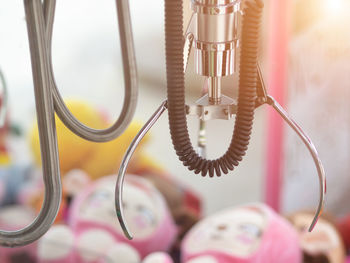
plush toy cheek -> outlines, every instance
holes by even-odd
[[[163,252],[157,252],[149,255],[141,262],[144,263],[173,263],[173,261],[169,255]]]
[[[31,223],[35,218],[35,213],[31,209],[20,206],[15,205],[13,206],[8,206],[1,208],[0,213],[0,229],[8,230],[12,231],[20,229]],[[0,247],[0,262],[5,263],[34,262],[36,255],[37,244],[36,242],[26,246],[13,248],[5,247]]]
[[[221,261],[219,261],[213,257],[209,256],[201,256],[187,261],[184,263],[218,263]]]
[[[98,229],[92,229],[82,233],[78,238],[77,242],[78,262],[91,263],[97,263],[101,256],[105,254],[116,242],[113,236],[106,231]]]
[[[73,234],[70,229],[66,226],[62,225],[53,226],[39,241],[38,246],[38,263],[67,263],[74,262],[74,251],[75,239]]]
[[[145,216],[141,215],[138,215],[133,218],[133,221],[135,225],[138,229],[143,229],[149,227],[150,223]]]
[[[111,248],[107,250],[105,254],[98,262],[99,263],[129,263],[137,263],[141,262],[141,259],[139,253],[132,247],[127,244],[121,243],[115,243]]]

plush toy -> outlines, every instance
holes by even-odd
[[[124,208],[125,216],[131,230],[134,234],[134,239],[131,241],[125,238],[116,216],[114,204],[115,186],[115,176],[106,177],[96,181],[75,198],[70,209],[69,224],[76,236],[80,237],[88,231],[96,230],[103,230],[109,233],[116,242],[123,242],[135,248],[142,258],[150,253],[158,251],[167,251],[172,245],[176,237],[177,232],[177,228],[171,216],[166,203],[163,197],[155,187],[147,180],[137,176],[127,175],[124,187]]]
[[[261,204],[253,204],[229,209],[215,214],[202,220],[193,227],[185,237],[182,246],[182,262],[187,263],[253,263],[258,262],[281,263],[301,263],[302,256],[297,233],[289,223],[266,206]]]
[[[41,192],[42,188],[42,181],[37,173],[35,168],[30,166],[24,165],[7,165],[9,166],[0,167],[0,206],[3,206],[21,204],[26,205],[31,199],[35,197],[37,192]]]
[[[337,223],[337,228],[342,236],[343,242],[345,246],[346,251],[350,252],[350,215],[347,216],[342,218]]]
[[[60,168],[63,175],[74,169],[80,169],[86,172],[93,180],[116,172],[127,148],[136,134],[142,126],[139,122],[132,122],[125,132],[119,137],[111,142],[103,143],[96,143],[87,141],[74,134],[56,117],[56,125],[58,141],[58,145],[60,158]],[[86,125],[97,129],[101,129],[110,126],[110,122],[105,115],[86,102],[71,100],[67,102],[67,106],[71,111],[80,121]],[[30,144],[35,161],[39,166],[41,163],[40,147],[37,124],[35,123],[30,134]],[[147,135],[142,141],[141,145],[135,153],[131,165],[131,169],[135,168],[135,164],[143,144],[149,139]],[[148,165],[157,167],[153,163]]]
[[[142,262],[143,263],[173,263],[173,261],[171,257],[166,253],[162,252],[156,252],[147,256]]]
[[[314,213],[305,211],[296,213],[290,216],[289,219],[295,227],[298,232],[302,248],[304,252],[304,263],[340,263],[345,262],[345,252],[342,240],[336,228],[334,219],[330,216],[324,214],[319,220],[314,230],[311,233],[307,232],[309,224],[312,220]]]
[[[73,233],[68,226],[62,225],[53,225],[49,230],[38,242],[38,246],[37,255],[39,263],[55,263],[61,262],[63,263],[74,262],[74,254],[73,254],[75,247],[75,238]]]
[[[62,202],[69,206],[72,196],[70,183],[65,178],[68,173],[73,170],[79,170],[84,172],[92,180],[111,174],[116,173],[127,148],[141,127],[141,123],[137,122],[132,122],[126,131],[117,139],[107,143],[96,143],[88,142],[78,137],[68,130],[58,118],[56,118],[57,126],[58,145],[60,153],[61,174],[63,175],[63,194],[64,198]],[[143,151],[143,146],[148,140],[148,134],[141,142],[132,158],[128,169],[128,173],[144,176],[151,180],[165,198],[172,214],[176,222],[180,227],[179,242],[189,228],[197,221],[200,216],[201,210],[201,204],[199,196],[173,179],[158,163]],[[67,102],[67,106],[78,119],[87,125],[97,128],[102,128],[108,126],[109,119],[102,113],[87,103],[73,100]],[[40,152],[37,126],[35,124],[30,136],[31,147],[36,161],[40,165]],[[34,207],[40,207],[41,199],[38,197],[38,203]],[[75,178],[73,181],[80,180]],[[42,196],[42,192],[38,195]]]
[[[5,230],[12,231],[20,229],[28,225],[33,222],[35,218],[35,214],[33,210],[23,206],[15,205],[13,206],[2,207],[0,210],[0,229]],[[5,247],[0,247],[0,262],[3,263],[24,263],[22,262],[31,263],[36,263],[36,247],[37,245],[36,242],[22,247],[11,248]]]
[[[152,182],[155,186],[162,194],[164,196],[175,222],[178,227],[178,233],[176,242],[172,248],[171,253],[174,258],[178,258],[180,253],[180,245],[185,234],[191,229],[194,224],[198,222],[201,216],[201,203],[199,198],[197,194],[185,187],[170,176],[167,176],[159,174],[150,173],[146,173],[142,176]]]
[[[69,213],[69,208],[74,198],[90,184],[91,184],[91,180],[89,176],[84,171],[77,169],[76,169],[67,173],[62,180],[63,192],[62,194],[64,202],[66,205],[63,217],[64,217],[64,222],[67,222]]]
[[[9,153],[7,143],[7,139],[10,132],[9,133],[10,130],[8,118],[6,117],[4,125],[1,127],[0,128],[0,165],[5,166],[3,165],[7,165],[11,163],[11,159]],[[1,107],[1,97],[0,100],[0,111],[2,110]]]
[[[105,251],[105,253],[99,261],[99,263],[117,263],[121,262],[130,263],[139,263],[141,260],[139,253],[132,247],[131,246],[124,243],[115,243],[115,244]]]
[[[64,225],[55,225],[38,241],[38,262],[41,263],[117,263],[121,262],[126,263],[138,263],[141,261],[139,253],[132,247],[124,243],[118,243],[110,233],[102,229],[92,229],[85,232],[81,236],[76,236],[68,226]]]
[[[134,235],[133,242],[125,239],[116,216],[114,204],[114,198],[115,176],[110,176],[94,181],[83,191],[74,198],[69,215],[69,225],[55,225],[49,231],[39,242],[38,249],[39,263],[77,262],[84,263],[111,263],[115,262],[140,263],[142,258],[155,251],[167,251],[175,240],[177,231],[164,199],[157,189],[147,180],[137,176],[127,175],[124,187],[124,212],[130,228]],[[75,179],[80,172],[76,171],[71,174]]]

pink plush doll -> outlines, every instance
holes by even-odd
[[[345,248],[341,236],[336,227],[334,218],[330,215],[324,212],[318,221],[318,222],[315,228],[311,233],[307,231],[309,222],[313,219],[313,212],[307,211],[301,211],[295,213],[288,217],[290,221],[299,234],[300,243],[304,254],[304,263],[340,263],[345,262],[346,256]]]
[[[116,263],[120,262],[129,263],[137,263],[141,262],[139,253],[132,247],[124,243],[117,243],[111,234],[104,230],[100,229],[92,229],[85,232],[81,236],[76,236],[68,226],[64,225],[56,225],[51,228],[39,242],[38,247],[38,262],[41,263]]]
[[[9,230],[14,231],[22,228],[30,224],[35,218],[35,213],[32,209],[22,206],[18,205],[14,205],[1,208],[0,213],[0,229]],[[36,250],[37,242],[21,247],[12,248],[4,247],[0,247],[0,263],[21,263],[25,262],[28,263],[32,263],[36,262]]]
[[[143,263],[173,263],[173,261],[171,257],[166,253],[162,252],[156,252],[147,256],[142,262]]]
[[[69,223],[73,231],[78,238],[78,242],[81,236],[86,235],[86,231],[103,230],[110,234],[115,242],[121,242],[129,245],[136,249],[142,258],[153,252],[162,251],[166,251],[170,248],[176,237],[177,229],[164,199],[157,189],[147,180],[137,176],[127,175],[124,187],[124,213],[130,229],[134,235],[134,239],[131,241],[125,238],[116,216],[115,207],[115,176],[106,177],[93,182],[91,186],[77,196],[72,203],[70,214]]]
[[[266,206],[262,204],[253,204],[226,210],[204,219],[195,225],[187,234],[182,244],[182,262],[191,263],[286,263],[302,263],[302,254],[297,233],[289,223]]]

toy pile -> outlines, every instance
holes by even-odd
[[[69,262],[88,263],[253,263],[327,263],[346,263],[345,255],[350,246],[350,221],[348,217],[339,223],[328,215],[323,216],[312,234],[306,232],[312,217],[312,212],[304,211],[284,217],[279,215],[263,204],[257,203],[228,208],[207,217],[201,217],[201,200],[198,194],[180,184],[164,169],[160,166],[139,147],[132,160],[124,186],[124,211],[131,230],[135,235],[132,241],[125,239],[116,216],[114,204],[115,176],[123,155],[132,139],[140,128],[140,124],[134,122],[122,136],[112,142],[98,144],[85,141],[70,133],[57,118],[57,129],[63,190],[62,205],[54,226],[36,243],[20,248],[0,248],[0,263],[34,262],[47,263]],[[36,164],[31,166],[21,166],[12,163],[5,150],[1,152],[3,161],[0,170],[0,229],[14,230],[25,226],[34,219],[41,206],[43,193],[40,171],[40,152],[36,124],[28,137]],[[69,101],[68,106],[80,121],[96,128],[108,127],[108,117],[85,102]],[[0,143],[5,144],[8,130],[2,130]],[[0,149],[6,149],[6,145],[1,145]],[[142,145],[149,141],[147,136]]]

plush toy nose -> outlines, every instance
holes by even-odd
[[[237,236],[237,239],[244,244],[248,245],[252,244],[254,240],[253,239],[253,238],[248,236],[245,234],[241,234]]]
[[[143,228],[148,226],[152,222],[148,222],[149,220],[146,216],[140,215],[138,215],[134,217],[133,220],[135,224],[138,228]]]

